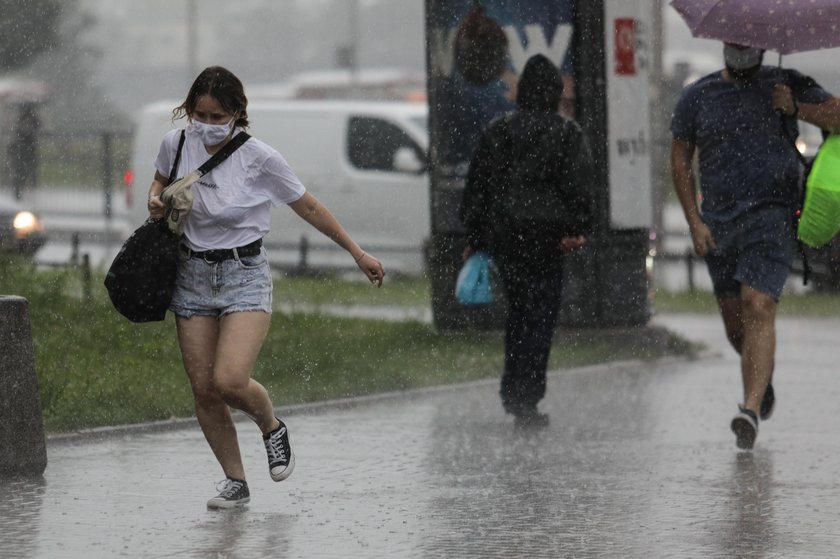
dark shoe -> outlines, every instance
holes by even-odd
[[[207,503],[207,509],[227,509],[242,506],[250,501],[250,495],[247,482],[243,480],[238,480],[227,478],[217,485],[217,489],[220,493],[215,497],[211,498]]]
[[[287,429],[284,423],[278,419],[280,423],[279,427],[273,431],[263,436],[264,442],[266,448],[270,473],[272,479],[277,482],[284,480],[290,476],[294,469],[295,463],[295,459],[289,443],[289,439]]]
[[[764,421],[770,418],[774,410],[775,404],[775,395],[771,381],[767,386],[760,406],[759,415],[761,420]]]
[[[514,413],[515,418],[514,423],[515,428],[520,429],[541,429],[547,427],[550,422],[548,414],[539,412],[537,411],[536,407],[532,408],[528,408]]]
[[[739,406],[739,412],[732,420],[731,425],[731,429],[736,436],[736,444],[738,448],[748,450],[753,448],[758,430],[758,419],[755,413],[751,410]]]

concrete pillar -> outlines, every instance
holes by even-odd
[[[39,476],[45,471],[47,461],[45,440],[37,377],[35,371],[33,346],[27,300],[21,297],[0,295],[0,476],[16,475]]]

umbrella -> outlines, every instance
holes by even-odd
[[[685,20],[693,36],[712,39],[775,51],[781,55],[805,51],[840,47],[840,0],[672,0],[671,4]]]

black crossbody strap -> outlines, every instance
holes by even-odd
[[[201,166],[197,170],[200,176],[202,176],[206,174],[221,163],[226,159],[250,138],[250,135],[243,131],[240,132],[233,138],[220,150]]]
[[[174,161],[171,171],[169,175],[169,183],[173,182],[177,177],[177,172],[182,152],[183,146],[185,142],[185,130],[182,129],[181,132],[179,142]]]

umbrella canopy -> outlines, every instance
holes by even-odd
[[[685,20],[693,36],[718,40],[771,50],[781,54],[840,47],[840,0],[672,0],[671,4]]]

